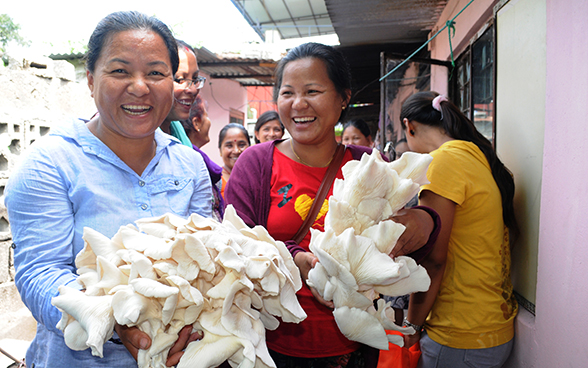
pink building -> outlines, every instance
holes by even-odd
[[[560,1],[550,0],[513,0],[509,1],[475,0],[455,20],[455,35],[451,40],[456,67],[452,80],[448,79],[451,68],[431,66],[431,89],[452,95],[454,99],[465,96],[462,108],[471,110],[473,119],[490,121],[490,129],[499,156],[513,172],[517,189],[515,205],[522,232],[513,250],[513,281],[521,307],[516,324],[515,347],[506,367],[586,367],[588,354],[584,339],[588,324],[584,315],[588,298],[588,228],[582,220],[582,210],[588,209],[588,197],[584,192],[588,162],[586,156],[588,137],[585,108],[588,97],[588,69],[585,64],[588,59],[588,2],[581,0]],[[431,58],[450,61],[451,57],[447,29],[429,44]],[[470,0],[449,0],[430,35],[434,34],[468,4]],[[462,69],[469,80],[460,80]]]

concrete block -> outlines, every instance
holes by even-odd
[[[53,73],[56,78],[68,81],[76,81],[76,74],[74,65],[64,60],[56,60],[52,62]]]
[[[11,242],[12,241],[8,242],[0,242],[0,283],[6,283],[12,281],[12,275],[10,271],[12,264],[11,246]]]

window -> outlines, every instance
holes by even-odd
[[[495,39],[493,25],[488,25],[471,44],[469,48],[458,58],[452,77],[451,98],[462,111],[469,117],[480,132],[494,144],[495,130],[494,118],[495,106],[495,94],[494,71],[495,58],[494,51]]]
[[[230,111],[230,119],[229,123],[236,123],[242,125],[244,125],[245,114],[242,112],[238,110],[231,108]]]

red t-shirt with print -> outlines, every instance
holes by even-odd
[[[275,148],[274,150],[271,183],[271,205],[267,225],[267,229],[274,239],[283,241],[290,240],[301,226],[309,211],[327,169],[309,167],[292,160]],[[267,344],[270,349],[286,355],[304,357],[325,357],[345,354],[355,351],[359,348],[359,344],[349,340],[340,333],[333,316],[332,310],[320,304],[311,293],[309,288],[305,284],[297,294],[299,302],[308,316],[305,320],[298,324],[281,322],[279,328],[274,331],[267,331]],[[324,232],[324,218],[329,206],[326,198],[316,220],[311,227]],[[310,231],[299,245],[309,251]],[[352,159],[351,151],[347,150],[341,166]],[[343,179],[340,168],[336,178]],[[327,197],[332,194],[332,186]]]

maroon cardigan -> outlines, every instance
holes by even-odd
[[[271,199],[270,192],[274,146],[283,140],[278,140],[254,145],[246,149],[240,156],[232,170],[230,179],[227,183],[224,194],[226,203],[233,205],[237,213],[249,227],[260,225],[266,228],[270,209]],[[427,244],[415,252],[409,255],[418,262],[424,258],[431,250],[436,240],[440,230],[440,219],[438,215],[433,209],[423,206],[412,207],[424,210],[431,215],[435,224],[434,229],[429,238]],[[353,160],[360,160],[364,153],[371,154],[372,149],[365,147],[350,145],[346,148],[351,152]],[[306,251],[291,239],[285,243],[293,256],[300,251]]]

